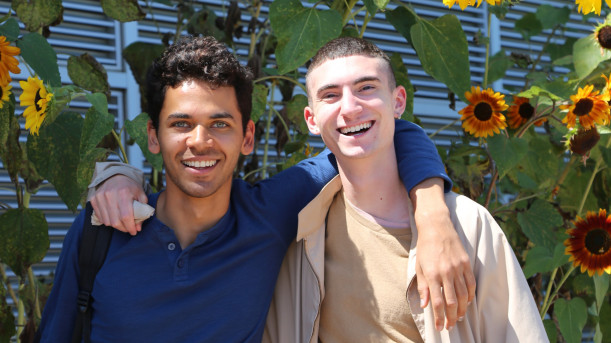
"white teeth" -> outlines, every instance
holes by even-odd
[[[198,168],[215,166],[214,165],[218,162],[215,160],[211,160],[213,161],[183,161],[183,165],[184,163],[186,166]]]
[[[342,128],[340,130],[341,133],[343,134],[360,131],[361,130],[370,128],[372,125],[372,123],[371,122],[367,122],[355,126]]]

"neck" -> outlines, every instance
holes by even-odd
[[[156,207],[157,217],[166,225],[173,230],[182,248],[185,248],[194,242],[198,234],[203,232],[213,227],[225,214],[229,207],[229,193],[214,195],[202,198],[190,197],[175,187],[168,185],[168,189],[160,195]]]
[[[399,177],[394,149],[389,149],[388,154],[378,154],[365,159],[359,159],[343,160],[338,157],[339,172],[346,199],[355,206],[373,216],[382,219],[395,222],[403,222],[409,219],[408,205],[409,197],[407,192]]]

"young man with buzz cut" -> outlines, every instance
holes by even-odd
[[[337,173],[333,156],[326,151],[255,185],[232,177],[240,154],[250,154],[254,144],[254,124],[250,119],[252,88],[252,76],[223,45],[210,37],[189,37],[174,43],[154,65],[149,82],[148,95],[150,120],[147,127],[149,151],[162,154],[166,171],[166,190],[141,199],[155,208],[155,215],[142,223],[142,230],[137,236],[119,232],[113,235],[104,264],[97,274],[92,292],[91,342],[258,342],[262,340],[267,316],[279,270],[288,247],[295,241],[298,214],[325,186]],[[76,219],[65,238],[55,277],[54,286],[46,305],[40,327],[41,342],[65,342],[70,340],[77,310],[79,267],[79,247],[85,216],[82,212]],[[397,122],[396,137],[399,164],[405,190],[434,201],[442,191],[415,185],[431,178],[447,178],[433,145],[420,128],[408,122]],[[97,206],[96,210],[102,222],[108,224],[113,214],[132,200],[130,195],[127,200],[119,198],[111,207]],[[126,187],[117,175],[117,194],[135,189],[141,192],[139,184],[128,179]],[[100,166],[100,179],[127,168],[109,164]],[[447,227],[428,228],[448,237],[450,247],[460,246],[460,241],[447,234]],[[427,207],[428,213],[434,213],[440,205],[442,213],[446,206],[442,202],[435,207]],[[112,193],[100,190],[94,203]],[[112,182],[106,182],[101,189],[113,189]],[[445,257],[464,252],[451,250]]]
[[[445,197],[453,223],[467,252],[477,283],[476,295],[463,317],[451,329],[437,331],[431,307],[421,309],[416,282],[416,257],[420,258],[421,250],[417,243],[429,228],[416,228],[414,212],[404,210],[412,205],[398,172],[403,166],[395,158],[394,131],[406,103],[406,90],[396,85],[389,58],[379,48],[363,39],[345,37],[333,40],[320,49],[311,62],[306,77],[309,104],[303,113],[311,133],[321,136],[327,146],[336,157],[339,173],[300,214],[297,238],[304,245],[289,252],[280,274],[270,315],[276,325],[265,332],[274,340],[282,342],[324,342],[548,342],[547,336],[522,270],[503,232],[485,208],[465,197],[449,192]],[[296,327],[297,338],[290,337],[286,327]],[[366,128],[353,133],[355,127]],[[296,288],[293,280],[301,280]]]

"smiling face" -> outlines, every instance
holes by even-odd
[[[166,180],[168,192],[180,191],[188,196],[200,198],[207,197],[222,193],[229,197],[233,175],[240,153],[247,155],[252,152],[254,137],[254,123],[249,121],[243,134],[242,117],[238,107],[234,87],[221,87],[213,89],[201,81],[185,81],[177,87],[167,89],[159,117],[159,127],[156,131],[149,120],[148,126],[149,150],[154,153],[162,152],[167,177]]]
[[[391,88],[390,73],[389,67],[382,59],[357,55],[327,60],[309,72],[307,83],[309,96],[309,106],[305,108],[304,115],[311,133],[321,135],[325,143],[340,161],[346,158],[366,158],[383,149],[392,146],[394,133],[394,118],[399,118],[405,108],[406,98],[405,89],[400,86]]]

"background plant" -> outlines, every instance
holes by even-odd
[[[490,31],[476,34],[477,43],[485,48],[483,77],[475,79],[470,68],[468,39],[455,13],[483,2],[471,0],[442,0],[452,11],[434,18],[420,15],[406,2],[337,0],[313,3],[291,0],[227,2],[222,16],[194,1],[160,0],[139,3],[132,0],[102,0],[99,4],[106,15],[121,22],[143,20],[147,12],[154,21],[152,3],[163,4],[176,15],[176,26],[171,33],[159,33],[161,44],[135,42],[122,52],[142,92],[147,65],[171,42],[184,33],[213,35],[235,50],[239,40],[249,39],[246,61],[256,75],[252,118],[257,124],[258,154],[241,159],[235,175],[253,181],[269,176],[313,154],[301,111],[307,102],[299,68],[326,42],[341,35],[364,36],[373,17],[383,15],[414,49],[425,72],[448,87],[449,105],[457,107],[457,120],[464,128],[450,148],[439,150],[458,191],[488,207],[506,233],[528,279],[551,341],[580,342],[584,328],[595,331],[595,342],[611,342],[611,306],[609,302],[609,268],[611,264],[611,224],[606,224],[611,190],[609,116],[611,57],[611,20],[602,18],[589,36],[556,42],[566,29],[570,13],[578,11],[589,17],[610,11],[597,0],[577,0],[574,7],[544,5],[516,21],[515,30],[525,44],[534,39],[545,39],[543,51],[526,56],[500,51],[492,56],[489,44]],[[119,138],[125,130],[154,168],[150,182],[160,188],[161,159],[146,150],[145,113],[116,126],[108,108],[109,90],[106,69],[89,53],[69,57],[67,67],[70,80],[61,80],[56,53],[47,40],[62,19],[62,0],[39,1],[13,0],[9,14],[0,20],[0,34],[12,49],[0,49],[1,102],[0,115],[0,157],[14,185],[17,208],[5,208],[0,216],[0,269],[3,279],[0,289],[0,342],[14,337],[29,342],[36,327],[50,285],[33,275],[31,265],[41,260],[49,247],[48,225],[43,212],[29,208],[29,200],[45,179],[51,183],[68,208],[75,211],[83,201],[94,163],[114,153],[125,162],[128,158]],[[408,105],[403,118],[419,122],[413,115],[414,91],[400,54],[391,55],[398,82],[408,89]],[[527,72],[522,86],[506,89],[492,89],[493,81],[503,78],[510,67],[517,67]],[[31,78],[10,89],[9,57],[18,47],[18,67],[29,72]],[[580,237],[575,228],[583,231],[582,250],[590,251],[578,269],[564,252],[575,246],[568,237]],[[482,6],[489,6],[489,23],[494,15],[502,22],[515,1],[486,0]],[[76,113],[69,105],[76,98],[91,105],[85,113]],[[6,265],[19,279],[15,288],[8,280]],[[269,7],[269,16],[261,16],[262,6]],[[29,132],[21,132],[20,116]],[[588,263],[596,257],[600,264]],[[18,310],[16,317],[10,303]]]

